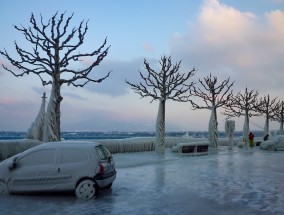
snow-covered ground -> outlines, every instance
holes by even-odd
[[[252,149],[235,148],[229,151],[227,146],[221,146],[218,151],[210,151],[208,155],[198,156],[190,156],[173,153],[168,150],[164,156],[157,155],[153,151],[145,152],[118,153],[114,155],[117,171],[117,177],[111,190],[103,190],[97,198],[88,201],[76,199],[75,195],[13,195],[0,197],[0,215],[27,214],[121,214],[165,214],[196,214],[201,215],[206,214],[215,215],[230,214],[251,215],[284,214],[284,152],[269,152],[263,151],[256,147]]]

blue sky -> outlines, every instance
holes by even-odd
[[[174,61],[182,60],[181,72],[188,72],[195,66],[197,73],[191,80],[195,81],[212,73],[221,81],[230,77],[235,83],[233,89],[236,93],[246,88],[258,90],[261,96],[269,95],[283,100],[284,39],[284,0],[225,0],[221,1],[213,0],[198,1],[194,0],[153,0],[135,1],[131,0],[111,1],[86,0],[82,1],[64,0],[53,0],[45,1],[29,0],[25,1],[13,0],[0,2],[0,21],[1,31],[0,50],[5,49],[16,58],[14,46],[14,40],[22,47],[29,47],[23,36],[12,25],[30,26],[29,19],[32,11],[38,19],[41,13],[46,22],[57,10],[60,14],[66,11],[66,17],[74,13],[71,25],[77,27],[82,20],[89,20],[88,25],[89,29],[84,44],[79,50],[93,50],[99,48],[106,36],[111,47],[108,55],[100,66],[93,73],[96,77],[100,77],[112,70],[111,76],[99,85],[90,84],[83,88],[62,86],[62,95],[64,99],[61,104],[62,118],[61,129],[65,131],[70,130],[113,131],[153,131],[155,127],[155,122],[158,109],[158,102],[151,103],[149,98],[140,99],[139,95],[133,93],[125,83],[125,79],[135,83],[139,81],[138,70],[143,71],[143,58],[148,59],[154,66],[162,55],[171,55]],[[43,87],[38,77],[33,75],[17,78],[0,68],[0,130],[26,131],[36,116],[40,106],[42,93],[46,92],[49,97],[50,86]],[[190,104],[168,101],[166,107],[166,131],[207,130],[210,111],[192,110]],[[261,129],[265,123],[263,117],[251,118],[251,129]],[[224,130],[225,117],[218,113],[219,125],[219,130]],[[243,118],[236,118],[236,130],[242,130]],[[278,129],[278,123],[272,122],[271,129]],[[0,62],[6,64],[7,60],[0,56]]]

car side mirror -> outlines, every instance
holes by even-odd
[[[12,170],[16,168],[17,164],[18,163],[14,160],[10,160],[12,161],[9,161],[8,166],[9,170]]]

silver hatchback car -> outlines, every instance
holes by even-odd
[[[284,150],[284,135],[278,135],[274,137],[273,138],[266,141],[261,142],[260,144],[260,148],[266,150],[271,151],[280,150]]]
[[[110,188],[116,177],[116,173],[115,164],[111,154],[106,147],[98,143],[81,141],[63,141],[57,142],[44,143],[38,146],[29,149],[5,160],[0,163],[0,194],[5,194],[23,192],[46,192],[75,191],[77,198],[90,198],[94,197],[99,189],[106,188]]]

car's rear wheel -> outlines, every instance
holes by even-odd
[[[0,182],[0,195],[7,195],[9,192],[8,188],[6,184],[7,183],[5,183],[1,181]]]
[[[273,145],[269,145],[267,148],[268,151],[275,151],[275,147]]]
[[[92,198],[94,197],[96,193],[96,189],[95,182],[89,179],[88,179],[81,181],[77,186],[75,192],[77,198],[88,199]]]

